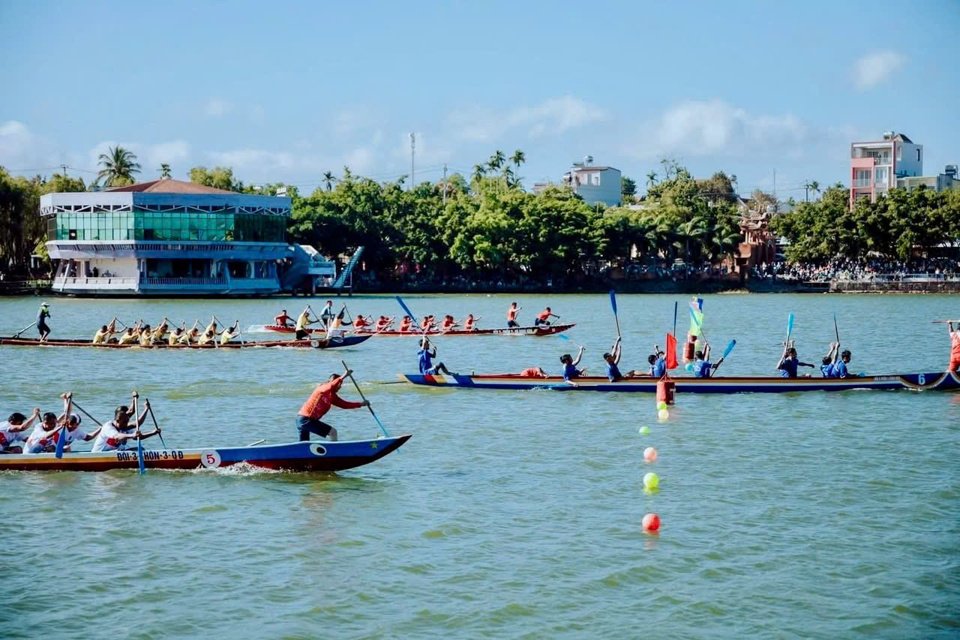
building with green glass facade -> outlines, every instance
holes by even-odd
[[[291,210],[290,198],[235,193],[186,182],[166,179],[96,192],[47,194],[41,197],[41,214],[47,218],[48,248],[51,258],[59,260],[53,288],[62,293],[101,295],[262,295],[281,291],[281,275],[294,259],[297,247],[287,244],[286,229]]]

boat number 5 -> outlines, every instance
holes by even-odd
[[[922,373],[918,375],[918,383],[921,385],[925,385],[925,374]]]
[[[200,457],[202,465],[206,468],[218,468],[221,464],[221,459],[219,453],[215,451],[206,451],[202,452]]]

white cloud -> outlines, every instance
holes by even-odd
[[[232,103],[218,98],[210,98],[205,104],[203,110],[204,116],[209,117],[218,118],[223,116],[232,111],[233,107]]]
[[[599,107],[574,96],[563,96],[549,99],[535,106],[523,106],[504,112],[475,108],[454,111],[447,119],[447,124],[453,129],[456,136],[466,140],[481,142],[493,141],[513,129],[524,129],[530,137],[558,134],[607,119],[607,112]]]
[[[691,156],[735,155],[773,153],[784,155],[799,155],[807,145],[822,141],[830,136],[831,132],[819,130],[808,125],[792,114],[772,115],[756,115],[722,101],[691,101],[680,104],[666,111],[659,119],[644,126],[641,135],[623,151],[635,157],[653,157],[666,154]]]
[[[62,161],[60,155],[48,141],[36,135],[24,124],[15,120],[10,120],[0,124],[0,166],[4,166],[9,170],[30,170],[45,169],[54,167]]]
[[[855,62],[853,70],[854,83],[860,91],[871,89],[885,80],[892,74],[900,69],[906,63],[906,58],[902,55],[892,51],[880,51],[863,56]]]

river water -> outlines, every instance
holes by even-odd
[[[960,393],[863,392],[680,397],[667,422],[658,422],[652,395],[448,390],[379,384],[416,367],[415,339],[377,337],[356,348],[332,350],[168,351],[0,348],[0,413],[56,410],[60,392],[73,390],[79,403],[102,420],[136,388],[151,400],[171,447],[295,440],[294,415],[314,384],[348,360],[388,430],[415,434],[404,448],[374,464],[337,475],[240,472],[0,473],[0,637],[117,638],[573,637],[957,637],[960,622]],[[720,350],[733,337],[739,343],[721,371],[729,375],[773,373],[790,310],[801,360],[817,362],[834,334],[833,313],[856,372],[942,371],[948,356],[946,330],[930,320],[960,315],[957,297],[721,295],[705,299],[705,330]],[[216,316],[242,326],[269,321],[283,305],[294,315],[304,300],[107,301],[52,299],[54,337],[87,337],[109,317],[187,320]],[[584,363],[601,373],[600,356],[616,334],[607,296],[462,296],[406,297],[414,313],[482,315],[481,325],[500,326],[511,298],[521,302],[523,320],[549,303],[562,319],[579,323],[568,335],[587,347]],[[494,372],[539,365],[555,372],[570,343],[559,338],[495,337],[439,340],[440,358],[456,371]],[[639,367],[673,323],[673,296],[636,295],[619,298],[625,368]],[[35,319],[37,298],[0,299],[0,334],[9,335]],[[334,410],[328,416],[344,438],[373,437],[378,428],[367,412]],[[348,299],[352,312],[399,315],[393,297]],[[643,534],[639,521],[654,510],[664,521],[659,535]],[[652,469],[662,477],[659,493],[645,494],[641,476]],[[658,462],[646,464],[641,454],[648,445],[659,449]],[[681,301],[680,333],[689,320]]]

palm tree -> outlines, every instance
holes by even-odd
[[[647,186],[648,188],[657,184],[657,180],[658,176],[656,171],[650,171],[647,175]]]
[[[161,174],[161,179],[167,179],[171,178],[171,169],[169,164],[162,163],[160,168]]]
[[[520,150],[516,150],[511,156],[510,161],[515,165],[517,173],[519,171],[520,165],[525,162],[525,156],[524,152]]]
[[[137,158],[132,152],[123,148],[118,145],[99,156],[98,163],[103,167],[99,172],[95,184],[100,184],[100,180],[104,180],[104,186],[117,186],[132,183],[134,174],[140,173],[141,165],[136,162]]]
[[[486,174],[486,169],[485,165],[481,163],[482,164],[476,164],[474,168],[472,176],[474,180],[479,180],[483,178]]]
[[[497,149],[488,162],[488,167],[491,171],[495,171],[501,168],[504,164],[506,160],[505,154],[501,151]]]
[[[337,181],[337,178],[329,171],[325,171],[322,177],[322,182],[325,186],[327,191],[331,191],[333,183]]]

